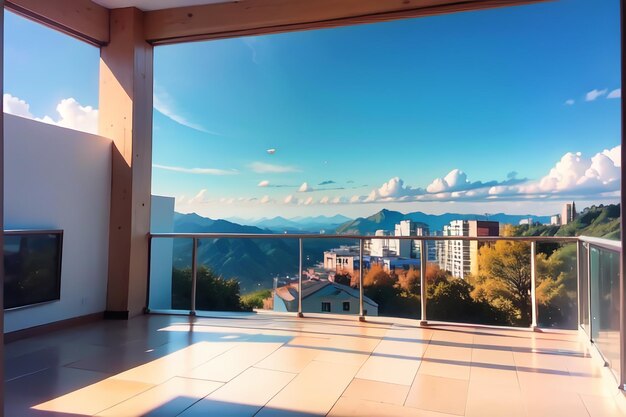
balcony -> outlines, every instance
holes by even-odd
[[[0,259],[10,259],[12,268],[35,246],[16,244],[15,234],[57,235],[58,249],[49,270],[58,272],[52,297],[5,304],[1,319],[4,341],[0,342],[0,417],[57,416],[404,416],[551,416],[626,416],[626,304],[621,243],[594,238],[393,236],[417,243],[419,279],[412,284],[411,302],[395,317],[398,306],[369,294],[364,270],[372,265],[363,250],[375,236],[198,234],[155,233],[150,224],[158,212],[151,197],[153,155],[154,47],[179,43],[332,27],[545,1],[541,0],[455,0],[362,2],[327,0],[174,1],[154,2],[127,0],[122,8],[118,0],[6,0],[4,7],[97,47],[99,60],[99,136],[8,115],[0,118],[0,178],[4,184],[0,206],[0,223],[6,231],[0,238]],[[528,282],[523,285],[519,318],[492,316],[482,321],[452,294],[453,312],[432,301],[427,269],[435,244],[442,243],[452,251],[492,244],[499,240],[522,245],[527,256]],[[280,289],[267,286],[272,302],[252,311],[225,311],[219,293],[207,291],[201,276],[212,265],[199,257],[205,241],[264,239],[289,241],[292,249],[290,280]],[[319,239],[349,240],[357,252],[341,262],[354,274],[343,284],[304,278],[308,262],[302,248]],[[549,312],[541,302],[540,245],[569,245],[573,261],[567,297]],[[471,274],[472,255],[462,254],[447,259],[457,275]],[[0,266],[0,278],[15,283],[15,272]],[[557,323],[552,315],[567,306],[567,319]],[[186,269],[175,282],[174,267]],[[247,252],[248,258],[257,259],[265,254]],[[326,296],[311,302],[311,293]]]
[[[602,417],[622,415],[620,392],[606,375],[601,363],[591,355],[587,342],[575,331],[540,331],[432,323],[425,328],[410,322],[379,318],[364,322],[333,316],[300,318],[277,314],[219,314],[213,318],[166,315],[146,315],[127,321],[104,321],[7,344],[6,349],[6,410],[8,416],[89,415],[116,416],[160,415],[165,416],[341,416],[581,416]]]
[[[424,302],[420,317],[406,318],[364,315],[365,298],[361,280],[355,292],[360,309],[345,315],[313,313],[300,295],[308,293],[300,272],[295,288],[295,311],[283,313],[263,310],[252,312],[201,311],[195,302],[208,295],[198,291],[198,242],[203,239],[298,239],[301,247],[306,240],[337,238],[305,235],[152,234],[152,257],[162,261],[163,240],[191,239],[192,279],[189,291],[193,295],[188,310],[159,310],[127,321],[103,321],[15,341],[5,346],[7,416],[88,415],[128,416],[151,415],[176,416],[216,415],[249,416],[513,416],[626,416],[625,397],[620,387],[622,375],[620,356],[623,343],[615,317],[616,271],[620,244],[600,238],[481,238],[483,244],[496,240],[523,241],[534,254],[537,244],[560,241],[577,244],[578,298],[578,330],[539,328],[537,298],[532,290],[532,327],[522,328],[436,321]],[[422,245],[434,240],[477,240],[463,237],[408,237],[398,237],[417,241]],[[536,288],[536,265],[532,264],[532,289]],[[372,236],[352,236],[361,244]],[[426,294],[428,282],[421,280],[421,287]],[[153,278],[165,271],[155,271],[152,263]],[[358,265],[364,266],[362,250]],[[156,288],[151,281],[150,295]]]

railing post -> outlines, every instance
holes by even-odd
[[[538,329],[538,323],[537,319],[538,313],[538,309],[536,293],[536,241],[531,241],[531,310],[531,319],[532,317],[531,327],[534,331]]]
[[[303,269],[302,265],[303,251],[303,243],[302,238],[299,238],[299,264],[298,287],[298,310],[297,317],[303,317],[302,304],[302,277]]]
[[[363,238],[359,238],[359,321],[365,321],[364,304],[364,296],[363,279],[364,267],[363,262],[364,243]]]
[[[620,256],[619,267],[619,286],[620,296],[619,300],[620,322],[619,326],[620,330],[619,332],[620,336],[620,352],[619,359],[620,357],[619,372],[620,374],[619,387],[622,391],[626,390],[626,311],[626,283],[624,280],[624,253],[623,251],[618,255]],[[624,229],[622,225],[622,234]]]
[[[197,281],[197,255],[198,239],[193,237],[192,254],[192,275],[191,302],[190,315],[195,317],[196,313],[196,303]]]
[[[591,309],[591,245],[587,243],[587,303],[588,309],[587,307],[588,312],[587,317],[589,320],[589,332],[588,334],[590,342],[593,342],[593,312]]]
[[[420,325],[427,325],[427,282],[426,278],[427,260],[427,243],[423,238],[420,242],[420,294],[421,314]]]
[[[577,294],[578,300],[577,307],[577,322],[579,330],[582,326],[582,321],[581,311],[583,304],[582,305],[581,288],[581,278],[582,270],[581,263],[582,247],[582,243],[579,239],[576,243],[576,258],[577,264],[576,262],[577,268]]]
[[[144,310],[144,314],[149,314],[150,312],[149,305],[150,307],[150,303],[151,271],[152,249],[152,237],[149,233],[148,238],[148,262],[147,273],[146,294],[146,298]]]

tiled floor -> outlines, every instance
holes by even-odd
[[[361,323],[352,318],[303,318],[259,314],[217,318],[198,318],[193,322],[182,316],[144,316],[128,321],[104,321],[6,345],[6,416],[11,417],[46,416],[291,416],[385,416],[560,417],[614,417],[624,415],[614,382],[610,381],[589,355],[575,332],[541,332],[442,325],[423,328],[402,324],[368,322]]]

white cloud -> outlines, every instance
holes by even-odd
[[[207,201],[206,197],[207,193],[207,189],[201,189],[193,198],[189,199],[188,204],[190,205],[195,204],[204,203]]]
[[[444,178],[436,178],[432,183],[427,186],[426,190],[430,193],[437,193],[445,191],[452,191],[466,188],[471,184],[467,179],[467,175],[462,171],[458,169],[454,169],[447,174]]]
[[[299,172],[299,170],[292,166],[288,166],[258,162],[252,162],[249,166],[254,172],[259,173],[282,173]]]
[[[570,106],[574,105],[575,104],[575,100],[571,99],[567,99],[569,100],[566,100],[564,104]]]
[[[11,95],[12,94],[4,93],[3,96],[3,104],[4,112],[10,114],[32,119],[36,118],[30,112],[30,107],[28,103],[18,98]]]
[[[554,199],[577,198],[594,198],[618,192],[620,188],[621,146],[606,149],[588,158],[579,153],[567,152],[547,174],[537,180],[517,179],[515,175],[509,175],[506,181],[470,182],[464,172],[458,169],[451,170],[445,177],[435,179],[424,189],[406,186],[400,177],[394,177],[380,187],[371,191],[367,196],[354,195],[348,200],[344,197],[332,199],[326,197],[321,200],[322,204],[349,202],[353,204],[380,202],[437,201],[482,201],[490,199],[503,199],[512,201],[537,197]]]
[[[86,132],[94,134],[98,133],[98,110],[90,106],[83,106],[73,98],[67,98],[62,100],[57,104],[56,109],[58,115],[56,118],[46,115],[41,118],[36,117],[31,113],[29,104],[25,101],[5,92],[3,99],[4,112],[15,115],[58,126]]]
[[[330,200],[331,199],[327,196],[325,196],[320,199],[320,204],[328,204]]]
[[[190,121],[186,118],[182,116],[175,106],[174,101],[168,93],[157,85],[154,86],[153,101],[153,106],[155,110],[179,124],[197,131],[214,135],[221,135],[217,132],[213,131],[207,129],[201,125]]]
[[[621,146],[617,146],[609,150],[605,149],[602,153],[611,159],[617,167],[621,167]]]
[[[607,95],[607,99],[612,99],[621,98],[621,88],[618,88],[613,90]]]
[[[188,168],[162,165],[158,164],[153,164],[153,169],[154,168],[176,172],[195,174],[202,175],[215,175],[219,176],[228,175],[234,175],[238,174],[238,170],[228,170],[213,168]]]
[[[305,182],[299,187],[298,191],[301,192],[310,192],[315,190],[313,188],[309,186],[307,182]]]
[[[268,187],[270,184],[268,180],[263,180],[258,183],[259,188],[260,187]]]
[[[261,204],[266,204],[271,202],[273,200],[267,195],[265,195],[259,200]]]
[[[598,98],[607,94],[608,90],[607,89],[599,90],[595,89],[586,93],[585,100],[588,101],[594,101]]]
[[[579,152],[575,153],[571,152],[566,153],[545,176],[537,181],[505,187],[491,187],[489,194],[503,196],[515,196],[519,197],[543,195],[548,196],[558,196],[594,197],[604,193],[618,191],[620,187],[621,175],[621,144],[613,148],[597,153],[590,158],[586,158]]]
[[[292,195],[289,195],[282,201],[286,204],[294,204],[298,203],[298,199],[296,198]]]
[[[308,197],[304,202],[303,204],[306,205],[310,205],[314,203],[314,201],[313,197]]]
[[[405,186],[403,180],[398,177],[394,177],[382,185],[380,188],[372,190],[365,200],[366,202],[379,201],[377,200],[390,201],[396,199],[421,193],[424,190],[418,189],[414,189],[409,186]]]

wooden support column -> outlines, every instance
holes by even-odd
[[[110,217],[107,316],[111,318],[127,318],[142,313],[146,298],[148,269],[151,183],[152,137],[153,47],[144,40],[144,13],[136,8],[111,9],[110,18],[110,44],[101,48],[100,71],[99,133],[114,140],[113,152]]]

